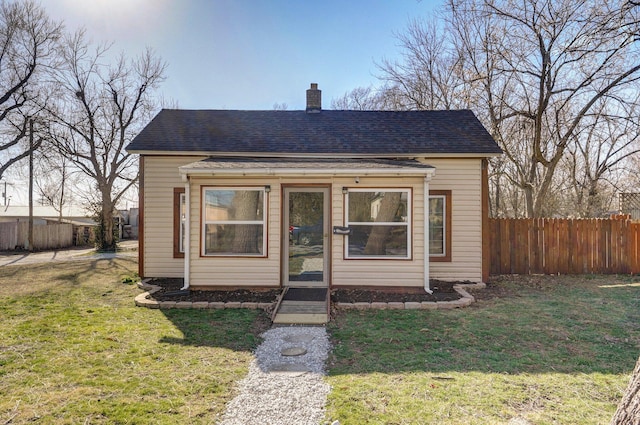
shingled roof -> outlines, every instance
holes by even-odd
[[[497,144],[470,110],[424,111],[352,111],[324,110],[318,113],[308,113],[304,111],[166,110],[160,112],[140,133],[126,149],[133,153],[187,153],[212,155],[219,154],[262,154],[268,156],[282,154],[292,155],[347,156],[402,156],[438,154],[470,154],[491,155],[503,153]]]

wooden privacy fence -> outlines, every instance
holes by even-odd
[[[33,250],[53,249],[69,247],[73,245],[73,224],[53,224],[49,225],[33,225]],[[28,222],[10,222],[6,223],[0,223],[0,250],[11,250],[28,247]]]
[[[608,219],[489,219],[490,245],[490,274],[595,274],[640,273],[640,222],[630,220],[627,216],[615,217]]]

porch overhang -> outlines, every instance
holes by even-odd
[[[435,167],[414,160],[402,159],[398,160],[386,159],[332,159],[282,158],[239,158],[217,157],[199,161],[179,167],[179,171],[184,181],[190,176],[211,177],[218,176],[222,177],[231,176],[350,176],[419,176],[430,180],[435,174]]]

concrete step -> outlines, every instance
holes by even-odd
[[[273,321],[274,324],[290,324],[311,325],[315,325],[326,324],[328,321],[328,315],[325,313],[277,313]]]
[[[274,324],[291,324],[312,325],[325,324],[329,321],[328,310],[330,300],[327,292],[327,295],[324,301],[313,301],[287,300],[281,299],[277,306],[277,310],[272,318]],[[284,295],[288,289],[282,294]]]

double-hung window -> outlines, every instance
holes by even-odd
[[[345,197],[346,207],[346,224],[351,230],[351,234],[346,238],[345,251],[345,257],[350,259],[365,258],[388,259],[411,259],[411,202],[412,194],[410,189],[386,189],[350,189]]]
[[[203,206],[202,215],[202,256],[265,256],[266,248],[266,196],[264,188],[242,187],[205,187],[202,191]]]

